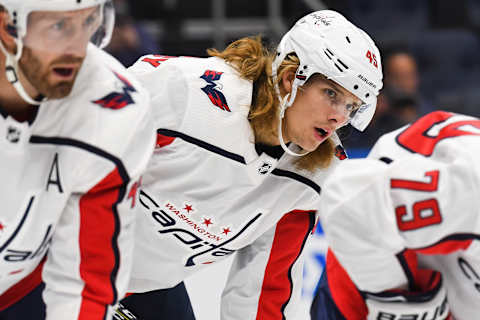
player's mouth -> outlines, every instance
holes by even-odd
[[[54,75],[62,79],[63,80],[68,80],[72,79],[75,74],[75,70],[78,68],[74,66],[58,66],[53,68],[52,68]]]
[[[317,139],[317,140],[322,141],[329,137],[332,131],[326,128],[315,127],[315,135]]]

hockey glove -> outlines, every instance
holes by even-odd
[[[437,280],[433,286],[428,291],[418,292],[392,291],[378,294],[364,292],[365,299],[368,310],[368,320],[404,320],[425,319],[448,320],[452,319],[450,314],[446,291],[440,274],[437,274]]]

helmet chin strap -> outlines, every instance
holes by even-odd
[[[5,56],[5,71],[7,80],[9,81],[23,100],[32,105],[39,105],[44,101],[38,101],[30,97],[22,85],[18,76],[18,61],[22,53],[23,49],[22,43],[19,41],[17,41],[17,46],[18,50],[16,55],[13,55],[8,52],[0,40],[0,48]]]
[[[309,151],[302,153],[297,153],[289,149],[287,145],[285,143],[283,138],[282,127],[282,120],[284,117],[286,109],[291,106],[294,100],[296,95],[297,87],[293,86],[292,90],[292,94],[291,96],[289,92],[281,99],[280,100],[280,95],[277,95],[280,101],[280,113],[278,127],[278,138],[281,146],[284,151],[289,154],[293,156],[303,156],[309,153]]]

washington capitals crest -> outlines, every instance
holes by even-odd
[[[207,95],[212,103],[219,108],[224,111],[231,112],[225,97],[221,91],[217,90],[218,88],[216,81],[220,80],[221,76],[222,76],[223,72],[219,72],[211,70],[206,70],[204,74],[200,78],[204,80],[208,83],[205,87],[201,88]]]
[[[135,103],[131,95],[132,92],[136,92],[136,90],[130,82],[124,77],[118,73],[114,72],[115,76],[119,79],[121,83],[121,87],[120,92],[116,91],[112,92],[100,99],[94,101],[92,102],[101,106],[101,107],[116,110],[121,109],[131,104]]]

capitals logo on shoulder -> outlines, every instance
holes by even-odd
[[[131,104],[135,103],[130,93],[137,91],[130,82],[124,77],[118,73],[114,72],[115,76],[120,80],[121,85],[120,92],[115,91],[110,93],[102,98],[94,101],[92,102],[101,106],[101,107],[116,110],[121,109]]]
[[[215,81],[219,81],[223,73],[211,70],[206,70],[204,74],[200,78],[206,81],[208,85],[202,88],[201,88],[207,95],[212,103],[219,108],[224,111],[231,112],[225,97],[221,91],[217,90],[219,87]]]

